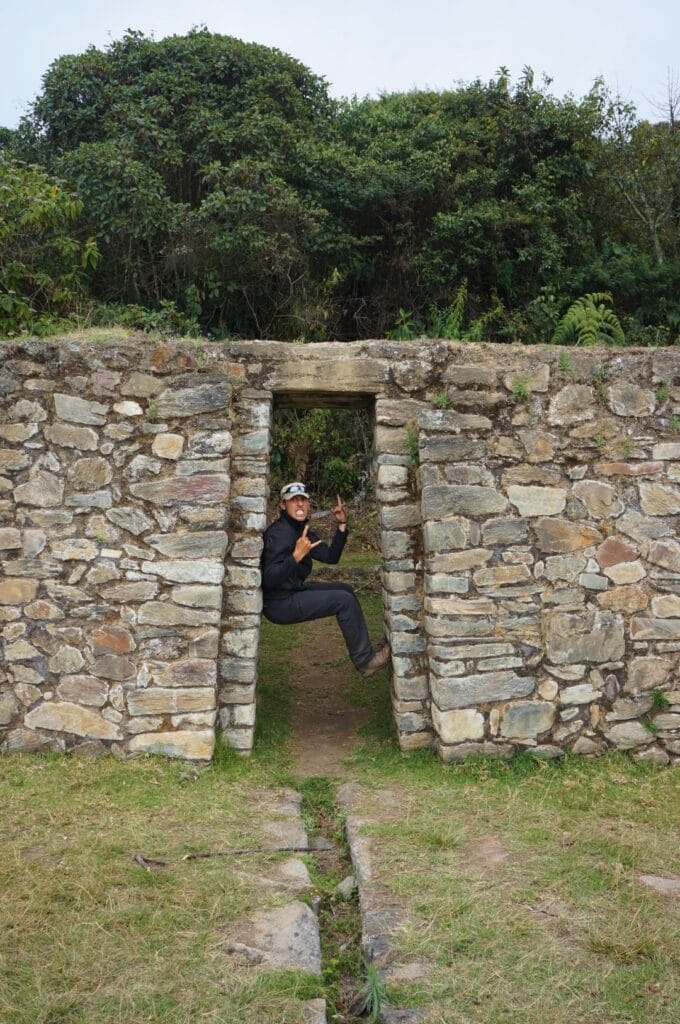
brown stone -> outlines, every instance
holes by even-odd
[[[42,728],[97,739],[120,740],[122,736],[118,726],[105,719],[96,711],[67,701],[51,701],[38,706],[25,715],[25,723],[32,728]]]
[[[558,514],[564,510],[566,503],[566,490],[562,488],[512,485],[508,489],[508,497],[511,503],[516,506],[520,515],[525,517],[544,516],[550,516]]]
[[[0,474],[18,472],[30,466],[32,461],[30,455],[22,449],[6,449],[0,448]]]
[[[138,581],[140,582],[121,583],[102,588],[101,593],[102,598],[107,601],[113,601],[125,603],[140,601],[148,601],[154,598],[158,592],[158,585],[152,581]]]
[[[171,732],[142,733],[129,739],[128,749],[132,753],[161,754],[165,756],[181,758],[186,760],[209,761],[212,757],[215,741],[214,729],[198,731],[187,731],[179,730]]]
[[[629,562],[635,560],[638,555],[637,550],[621,539],[613,536],[607,538],[599,547],[597,553],[597,559],[600,566],[604,568],[624,562]]]
[[[157,435],[154,439],[152,446],[152,451],[155,456],[171,460],[177,460],[181,456],[184,445],[184,436],[176,434],[165,433]]]
[[[533,525],[537,538],[537,545],[540,550],[547,553],[565,553],[601,543],[603,539],[602,535],[596,528],[580,523],[573,523],[565,519],[556,519],[546,518],[537,520]]]
[[[593,518],[598,519],[613,517],[620,515],[624,510],[623,502],[619,499],[615,490],[611,485],[593,480],[583,480],[574,484],[573,494],[583,502]]]
[[[649,598],[643,587],[635,585],[620,586],[607,592],[596,595],[599,606],[612,611],[630,614],[643,610],[649,605]]]
[[[43,508],[50,508],[61,504],[63,500],[64,484],[62,479],[46,471],[38,470],[28,482],[18,485],[14,490],[14,497],[17,503],[31,505]]]
[[[91,667],[91,673],[96,676],[117,681],[121,681],[132,678],[136,673],[136,666],[132,661],[123,657],[111,654],[96,659]]]
[[[0,605],[23,605],[33,601],[38,591],[39,584],[38,580],[23,578],[0,579]]]
[[[0,527],[0,551],[4,551],[14,549],[20,549],[22,545],[20,530],[12,527],[4,528]]]
[[[106,460],[102,458],[81,458],[74,463],[69,470],[67,476],[73,487],[80,491],[91,491],[104,486],[112,480],[112,469]]]
[[[184,688],[180,687],[164,688],[155,686],[129,692],[127,698],[128,710],[131,716],[144,715],[187,713],[210,710],[215,709],[215,691],[213,687],[198,687]]]
[[[59,699],[81,705],[88,705],[101,707],[108,701],[109,688],[106,682],[93,676],[76,674],[62,676],[56,692]]]
[[[594,464],[594,471],[600,475],[607,476],[627,476],[638,477],[656,474],[662,472],[664,467],[662,462],[614,462],[600,461]]]
[[[635,617],[631,620],[630,631],[631,640],[653,640],[676,641],[680,640],[680,620]]]
[[[87,427],[78,427],[63,423],[56,423],[45,428],[45,437],[52,443],[58,446],[77,449],[83,451],[93,451],[97,449],[99,441],[97,432]]]
[[[526,450],[527,456],[530,462],[542,462],[551,461],[554,455],[555,448],[557,441],[555,435],[543,431],[526,429],[519,431],[519,437]]]
[[[653,542],[650,546],[647,553],[647,559],[654,564],[659,565],[676,573],[680,573],[680,542],[672,539],[664,539]]]
[[[677,515],[680,511],[680,489],[673,487],[666,487],[656,483],[641,482],[639,486],[641,506],[645,513],[654,516]]]
[[[574,384],[570,384],[560,390],[556,396],[551,399],[548,416],[548,421],[555,425],[568,425],[593,418],[595,414],[595,398],[593,389],[589,386]]]
[[[92,631],[90,638],[95,653],[108,652],[119,653],[128,653],[135,649],[135,643],[129,631],[121,627],[111,626],[102,626]]]
[[[63,618],[64,614],[60,608],[51,602],[44,600],[39,600],[25,606],[24,611],[26,617],[33,620],[42,620],[55,621]]]
[[[608,389],[608,400],[611,411],[621,417],[642,417],[651,415],[654,411],[655,405],[655,396],[653,391],[642,388],[634,384],[624,382],[611,385]]]

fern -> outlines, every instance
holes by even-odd
[[[593,346],[599,344],[623,343],[625,339],[624,331],[617,316],[612,309],[607,308],[607,304],[612,302],[612,295],[607,292],[594,292],[585,295],[575,301],[560,320],[552,337],[552,342],[558,344],[578,344],[586,346]]]

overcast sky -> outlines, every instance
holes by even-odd
[[[89,45],[104,47],[131,27],[158,38],[185,33],[194,25],[206,25],[209,30],[276,47],[296,58],[327,79],[333,96],[369,95],[415,88],[447,89],[462,81],[492,78],[499,67],[507,65],[515,82],[526,64],[533,68],[538,82],[543,72],[553,78],[552,92],[584,95],[598,76],[636,105],[641,116],[656,117],[653,103],[663,98],[669,73],[680,74],[680,0],[522,0],[347,0],[241,0],[121,0],[103,6],[91,0],[3,0],[0,15],[0,125],[12,128],[41,87],[41,78],[51,62],[62,54],[82,52]]]

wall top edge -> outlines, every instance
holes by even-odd
[[[55,335],[48,338],[23,337],[19,338],[0,338],[0,355],[2,361],[25,353],[32,357],[57,358],[86,350],[108,355],[117,350],[123,353],[143,350],[148,357],[157,352],[161,365],[163,357],[182,352],[195,357],[199,364],[207,358],[254,358],[271,360],[275,362],[314,361],[321,359],[347,357],[393,361],[422,357],[425,353],[436,363],[453,357],[456,362],[473,363],[493,359],[496,366],[512,366],[525,361],[555,364],[565,352],[574,360],[637,360],[660,356],[667,360],[680,362],[680,346],[654,348],[605,346],[584,348],[549,345],[527,345],[484,342],[467,342],[427,338],[404,341],[373,339],[342,342],[318,342],[300,343],[258,339],[219,341],[203,339],[165,337],[131,332],[97,330],[77,335]]]

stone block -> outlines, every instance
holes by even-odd
[[[629,692],[648,691],[664,687],[673,669],[673,663],[670,659],[656,656],[645,656],[643,657],[633,657],[628,664],[627,680],[624,685],[624,689]]]
[[[647,640],[680,641],[680,620],[674,619],[645,618],[635,616],[631,619],[630,630],[630,636],[632,640]]]
[[[439,521],[429,521],[424,524],[423,533],[424,544],[426,552],[444,552],[466,548],[470,541],[470,523],[468,519],[460,517],[456,517]]]
[[[438,434],[433,436],[421,436],[419,448],[421,462],[448,463],[467,461],[474,462],[483,460],[485,453],[485,443],[465,436]]]
[[[179,606],[166,602],[155,602],[151,601],[142,605],[137,612],[139,625],[178,626],[195,626],[216,625],[220,623],[220,610],[199,609],[199,610]]]
[[[64,483],[61,478],[43,470],[37,470],[29,481],[14,487],[14,498],[17,504],[25,504],[43,508],[50,508],[62,504],[64,492]]]
[[[13,606],[26,605],[34,600],[38,591],[39,583],[36,579],[22,578],[0,578],[0,606]]]
[[[482,541],[485,546],[498,545],[508,545],[524,543],[528,534],[528,526],[525,520],[520,518],[502,518],[488,520],[482,524]]]
[[[555,425],[569,425],[593,419],[596,411],[595,397],[593,388],[584,385],[570,384],[563,388],[551,399],[548,414],[548,423]]]
[[[637,721],[625,721],[614,725],[606,731],[607,739],[619,749],[631,749],[649,744],[654,740],[654,735],[641,723]]]
[[[573,485],[573,494],[583,502],[591,516],[596,519],[610,518],[619,516],[624,510],[624,506],[615,489],[609,484],[593,480],[582,480]]]
[[[196,387],[173,390],[168,388],[158,395],[155,402],[157,411],[157,415],[160,419],[183,418],[222,410],[228,407],[231,391],[231,386],[225,383],[205,384]]]
[[[625,651],[625,643],[622,617],[609,611],[593,611],[589,609],[577,612],[551,611],[545,614],[544,621],[546,652],[551,661],[559,665],[586,662],[604,662],[621,660]]]
[[[434,677],[431,681],[433,700],[440,709],[446,711],[459,708],[470,707],[527,696],[535,690],[535,680],[531,677],[520,677],[510,670],[450,678],[442,678]]]
[[[656,403],[654,392],[631,383],[621,382],[609,386],[607,390],[608,402],[611,411],[620,417],[643,417],[651,415],[654,411]]]
[[[442,743],[451,744],[471,740],[477,740],[484,737],[484,715],[473,709],[442,711],[433,703],[432,708],[432,723]]]
[[[103,680],[90,675],[75,675],[63,675],[56,691],[57,696],[64,701],[79,705],[89,705],[97,707],[101,707],[108,701],[109,685]]]
[[[184,447],[185,440],[183,436],[179,434],[165,433],[156,435],[152,444],[152,452],[156,457],[174,461],[180,458]]]
[[[171,591],[171,600],[177,604],[197,608],[221,608],[223,596],[222,586],[197,585],[175,586]]]
[[[532,526],[537,538],[537,545],[539,550],[545,553],[566,553],[599,544],[604,540],[603,535],[595,528],[582,523],[574,523],[564,519],[556,519],[546,518],[537,520]]]
[[[420,524],[420,511],[418,505],[410,503],[390,507],[383,505],[380,509],[380,522],[383,530],[403,530]]]
[[[501,717],[501,734],[503,738],[517,740],[532,739],[552,728],[555,718],[556,712],[553,704],[541,701],[527,701],[510,704],[504,711]]]
[[[222,473],[202,473],[187,477],[171,477],[161,480],[130,485],[130,493],[134,496],[164,507],[190,502],[200,505],[222,503],[226,502],[229,496],[230,482],[229,475]]]
[[[527,517],[556,515],[563,511],[566,505],[566,492],[565,488],[511,485],[508,489],[508,497],[511,503],[517,507],[520,516]]]
[[[639,485],[641,506],[644,512],[651,516],[672,516],[680,513],[680,488],[667,486],[652,482],[641,482]]]
[[[123,738],[118,725],[108,721],[98,712],[68,701],[51,701],[42,704],[27,713],[25,717],[25,724],[32,729],[44,729],[72,734],[93,739],[112,740],[119,740]]]
[[[142,572],[156,575],[167,581],[178,583],[220,584],[224,578],[225,569],[223,564],[217,560],[199,559],[174,559],[142,562]]]
[[[214,750],[215,736],[213,728],[208,730],[179,730],[172,732],[160,732],[142,733],[131,738],[128,743],[128,750],[132,753],[160,754],[192,761],[209,761],[212,757]]]
[[[127,705],[129,714],[133,716],[189,713],[210,710],[215,708],[215,692],[214,687],[162,687],[155,686],[138,690],[130,691],[127,695]]]
[[[70,422],[83,424],[104,426],[110,406],[96,402],[88,401],[82,398],[61,393],[54,393],[55,412],[58,418]]]
[[[193,687],[214,687],[217,676],[217,667],[214,659],[194,657],[171,662],[151,661],[148,665],[150,680],[155,686],[165,688],[180,687],[184,688]]]
[[[109,509],[105,514],[107,519],[122,529],[136,536],[152,528],[156,524],[141,510],[131,506],[117,506],[119,507]]]
[[[468,516],[472,518],[484,516],[506,511],[508,502],[495,488],[470,485],[431,485],[424,488],[422,494],[422,515],[424,520],[446,518],[455,515]]]

